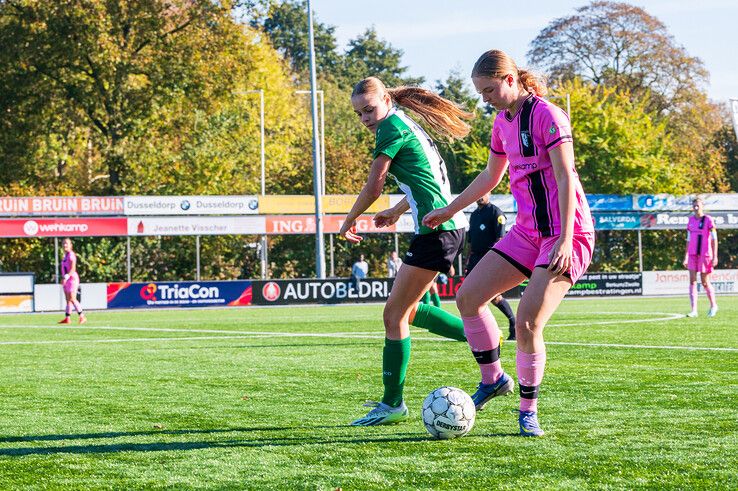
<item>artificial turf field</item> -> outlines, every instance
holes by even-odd
[[[0,489],[583,489],[738,489],[738,297],[722,296],[718,317],[709,320],[701,298],[701,317],[691,320],[679,315],[689,310],[687,298],[566,299],[546,328],[548,359],[538,412],[546,435],[541,439],[517,437],[517,395],[493,400],[477,417],[476,425],[468,436],[452,441],[433,441],[422,426],[420,407],[424,396],[437,386],[452,385],[473,392],[480,375],[465,343],[443,341],[428,332],[413,330],[413,351],[405,392],[412,419],[397,426],[354,428],[346,424],[366,411],[362,402],[381,397],[382,305],[238,309],[90,312],[87,325],[57,326],[58,315],[0,315]],[[514,375],[514,343],[502,345],[502,367]]]

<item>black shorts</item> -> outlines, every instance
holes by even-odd
[[[465,229],[458,229],[450,231],[440,231],[414,236],[404,259],[404,263],[412,266],[448,274],[455,258],[464,246]]]

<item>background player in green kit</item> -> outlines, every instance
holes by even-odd
[[[435,229],[424,227],[419,220],[433,209],[446,206],[452,199],[445,164],[432,140],[424,130],[393,103],[411,110],[420,116],[437,134],[450,138],[462,138],[468,134],[469,127],[464,120],[474,117],[451,102],[428,90],[412,87],[388,88],[377,78],[371,77],[358,82],[352,94],[351,103],[360,120],[377,137],[368,179],[339,232],[346,240],[358,244],[363,238],[355,233],[355,221],[380,196],[387,176],[393,176],[406,197],[394,207],[378,213],[373,219],[380,228],[394,223],[410,208],[415,224],[415,234],[400,268],[384,310],[385,342],[383,353],[383,376],[384,394],[381,402],[367,403],[372,408],[367,415],[352,422],[356,427],[395,423],[408,419],[408,411],[403,399],[403,389],[410,356],[409,322],[452,339],[465,340],[461,319],[431,305],[417,305],[439,272],[447,274],[454,258],[462,248],[467,220],[461,211]]]

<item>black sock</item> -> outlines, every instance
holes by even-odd
[[[496,303],[493,302],[498,309],[508,318],[510,329],[514,331],[515,325],[515,317],[512,310],[511,306],[509,304],[504,298],[500,297],[500,301]]]

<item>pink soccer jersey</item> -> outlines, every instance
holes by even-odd
[[[76,257],[75,253],[70,251],[71,252],[66,253],[62,261],[62,266],[61,264],[62,271],[62,275],[70,274],[72,278],[78,278],[78,274],[76,270],[71,274],[72,262],[76,261]]]
[[[687,227],[688,231],[688,254],[706,257],[712,257],[712,251],[710,245],[710,233],[715,228],[713,218],[709,215],[704,215],[699,218],[694,215],[690,215]]]
[[[565,142],[573,142],[570,120],[564,111],[542,98],[531,94],[524,102],[518,113],[511,117],[506,111],[501,111],[496,117],[492,133],[490,148],[493,154],[507,157],[509,163],[510,183],[511,191],[517,203],[518,210],[515,226],[530,235],[541,237],[558,236],[561,231],[561,224],[558,199],[558,190],[549,151]],[[574,171],[575,178],[576,206],[573,233],[593,232],[594,228],[588,204],[576,171]]]

